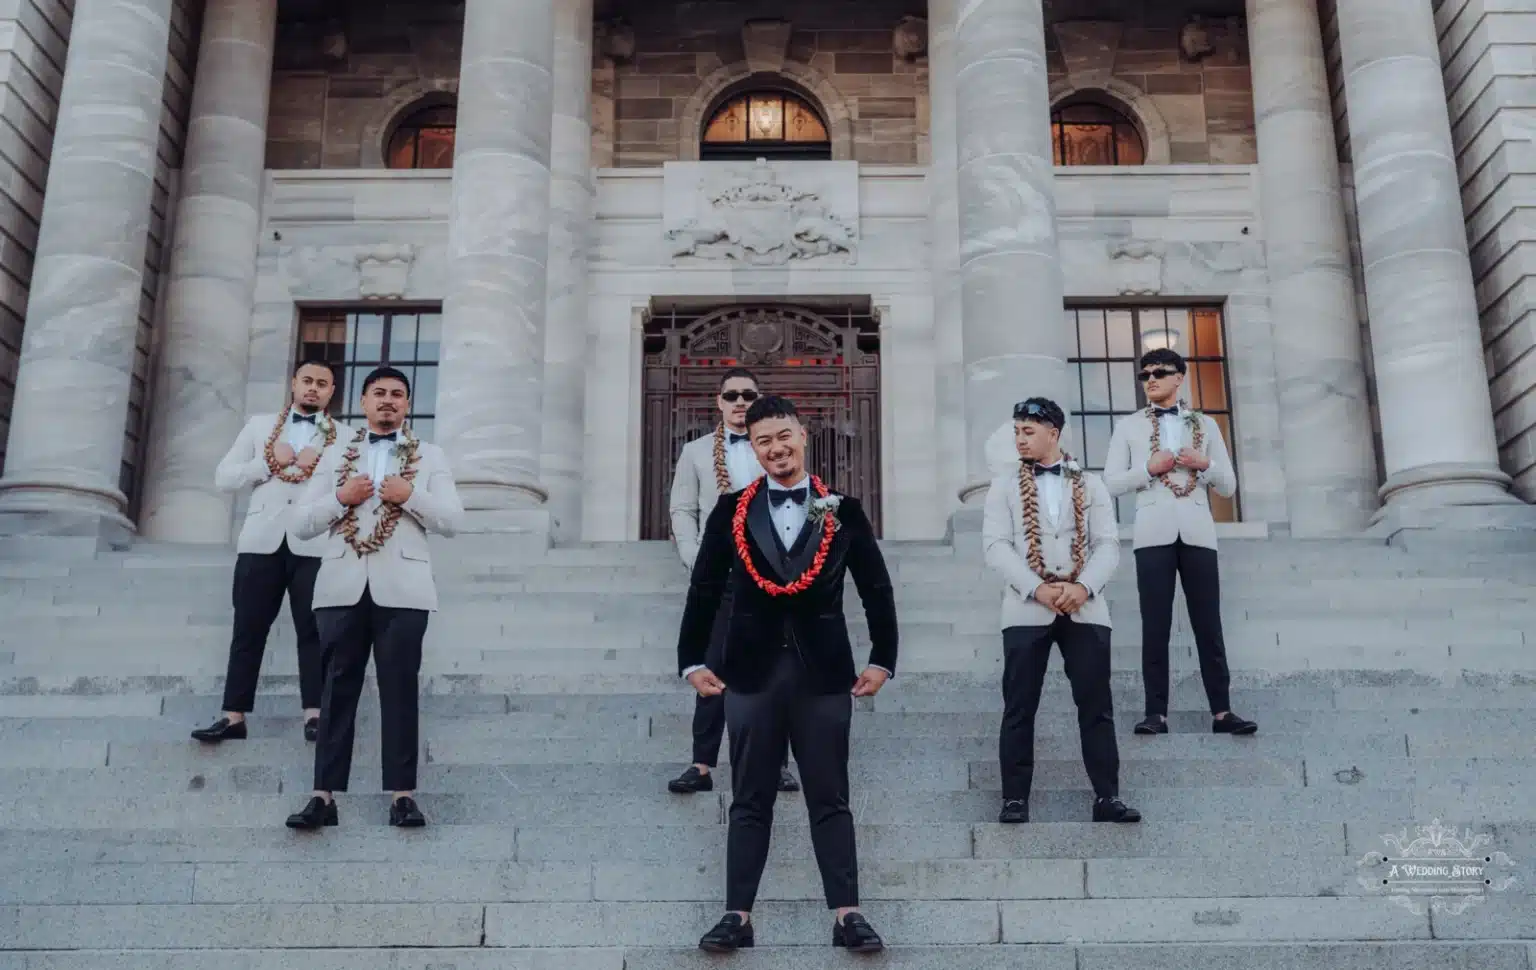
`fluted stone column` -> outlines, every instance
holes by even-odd
[[[556,539],[577,539],[581,532],[585,381],[589,333],[587,300],[589,244],[593,206],[590,121],[592,84],[593,0],[559,0],[555,9],[553,123],[551,150],[551,199],[541,475],[547,489]]]
[[[1057,238],[1042,0],[964,0],[958,4],[955,39],[959,217],[966,423],[966,504],[979,504],[990,476],[985,448],[988,437],[1011,421],[1011,405],[1027,396],[1044,395],[1068,406],[1067,362],[1074,336],[1064,326],[1062,273]]]
[[[172,0],[79,0],[75,7],[29,299],[4,478],[0,480],[0,512],[47,514],[11,519],[5,531],[85,532],[131,528],[124,514],[126,499],[119,486],[155,173]]]
[[[1312,537],[1357,532],[1366,526],[1375,507],[1378,483],[1362,348],[1328,82],[1316,0],[1246,0],[1259,150],[1259,176],[1269,280],[1289,518],[1293,535]]]
[[[930,0],[928,11],[929,38],[930,162],[928,177],[930,204],[930,267],[937,363],[936,378],[939,495],[949,513],[966,476],[965,390],[962,327],[963,309],[960,286],[960,242],[957,164],[955,26],[957,0]]]
[[[449,241],[449,264],[436,421],[438,436],[452,464],[466,510],[506,510],[542,505],[548,495],[540,481],[547,274],[549,239],[554,0],[466,0]]]
[[[1387,478],[1380,492],[1389,507],[1402,505],[1409,509],[1518,502],[1508,494],[1509,477],[1500,470],[1454,150],[1430,0],[1338,0],[1338,14],[1361,239]]]
[[[277,0],[208,0],[188,125],[181,197],[178,204],[158,380],[141,526],[144,535],[165,541],[219,543],[228,542],[233,496],[214,488],[214,468],[243,427],[265,152],[277,12]]]

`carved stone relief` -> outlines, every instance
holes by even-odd
[[[742,166],[713,163],[668,163],[664,169],[664,233],[674,262],[686,259],[725,260],[760,266],[783,265],[791,261],[834,257],[845,263],[855,263],[859,238],[857,164],[850,162],[796,162],[777,167],[760,158],[755,164]]]
[[[1162,243],[1131,239],[1110,240],[1108,248],[1118,294],[1126,296],[1155,296],[1163,293],[1163,264],[1165,249]]]
[[[929,40],[927,19],[915,16],[904,16],[898,23],[893,32],[893,51],[900,57],[908,61],[915,60],[927,53]]]
[[[355,260],[359,275],[359,296],[367,300],[384,300],[403,299],[407,292],[410,270],[415,258],[415,249],[409,245],[383,244],[358,251]]]

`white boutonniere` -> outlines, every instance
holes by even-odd
[[[811,498],[807,507],[809,519],[818,525],[828,518],[832,522],[834,532],[840,527],[840,522],[837,518],[836,512],[841,502],[841,496],[830,494]]]
[[[1083,471],[1082,467],[1078,461],[1070,456],[1066,456],[1063,460],[1063,469],[1067,476],[1073,478],[1079,477]]]
[[[1196,431],[1203,430],[1202,419],[1202,413],[1191,408],[1184,408],[1182,411],[1182,416],[1185,423],[1192,431]]]

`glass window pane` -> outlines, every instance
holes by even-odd
[[[1140,354],[1135,345],[1134,314],[1128,310],[1111,310],[1106,312],[1105,319],[1107,330],[1107,356],[1119,358],[1138,359]]]
[[[433,169],[437,170],[453,168],[456,129],[450,128],[428,128],[421,131],[419,137],[419,146],[416,167],[423,170]]]
[[[438,362],[440,353],[441,315],[437,313],[422,313],[418,317],[419,330],[416,359],[425,362]]]
[[[1193,341],[1190,356],[1209,357],[1219,357],[1224,355],[1224,350],[1221,331],[1221,311],[1216,309],[1201,309],[1193,311]]]
[[[1105,331],[1105,315],[1103,311],[1088,309],[1076,311],[1079,352],[1078,356],[1084,358],[1101,358],[1109,355]]]
[[[1134,166],[1144,164],[1145,154],[1142,141],[1134,126],[1127,124],[1116,125],[1116,139],[1117,163],[1122,166]]]
[[[750,98],[748,112],[748,133],[750,141],[763,141],[782,140],[784,136],[784,105],[782,95],[755,95]]]
[[[411,169],[415,167],[416,159],[416,132],[402,127],[392,135],[387,156],[387,167],[394,169]]]
[[[1083,363],[1081,367],[1083,382],[1083,411],[1108,411],[1111,406],[1109,391],[1107,363]]]
[[[398,361],[416,360],[417,315],[412,313],[391,315],[389,319],[388,336],[386,351],[390,359]]]
[[[1110,362],[1109,367],[1112,406],[1114,410],[1123,412],[1136,409],[1137,397],[1136,363],[1129,361]]]
[[[1069,400],[1067,409],[1069,413],[1078,413],[1084,410],[1082,396],[1081,364],[1070,365],[1069,376]]]
[[[1230,411],[1230,403],[1227,396],[1225,383],[1224,364],[1217,362],[1199,362],[1190,365],[1191,376],[1194,389],[1191,393],[1191,399],[1197,409],[1213,411]]]
[[[384,316],[376,314],[358,314],[356,318],[355,336],[349,355],[353,361],[361,363],[383,361]]]
[[[1082,457],[1090,469],[1102,469],[1107,455],[1113,420],[1109,415],[1089,415],[1084,417],[1085,427],[1084,440],[1080,446]]]
[[[419,437],[428,441],[435,441],[435,420],[428,418],[428,419],[414,420],[410,421],[410,427],[413,433]]]
[[[412,387],[413,412],[421,414],[435,414],[438,391],[437,386],[437,377],[438,371],[436,367],[419,367],[416,372]]]

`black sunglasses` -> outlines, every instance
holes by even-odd
[[[1151,370],[1139,372],[1137,376],[1138,381],[1144,383],[1152,379],[1164,379],[1172,376],[1178,373],[1177,369],[1166,368],[1156,368]]]
[[[755,390],[731,390],[720,392],[720,398],[728,403],[734,403],[740,400],[749,403],[756,401],[760,396],[759,392]]]
[[[1035,402],[1022,402],[1015,405],[1013,411],[1014,418],[1035,417],[1045,417],[1047,412],[1043,406]]]

